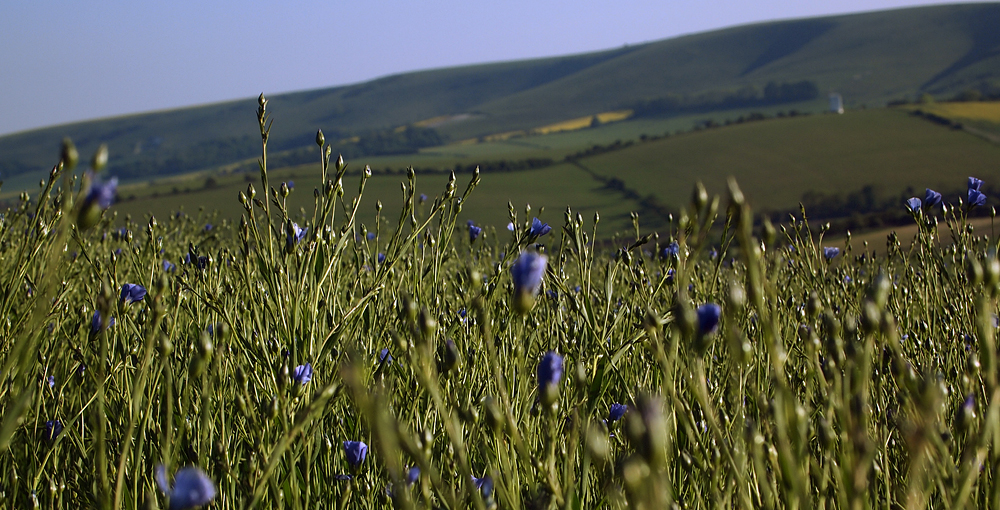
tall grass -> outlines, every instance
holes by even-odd
[[[755,233],[752,213],[734,181],[725,204],[698,186],[670,232],[645,235],[636,215],[633,232],[616,236],[619,249],[600,249],[599,216],[590,220],[566,210],[561,228],[544,235],[511,206],[512,232],[486,230],[474,241],[457,218],[479,182],[478,172],[462,187],[453,175],[438,192],[419,187],[413,171],[401,185],[401,215],[363,226],[356,218],[368,171],[355,183],[343,181],[347,165],[317,136],[322,188],[314,190],[314,209],[304,217],[286,209],[289,186],[268,181],[266,151],[270,127],[263,95],[258,110],[262,147],[260,182],[238,196],[246,212],[239,224],[180,214],[139,223],[107,214],[90,229],[82,212],[92,176],[74,177],[71,145],[35,199],[26,195],[0,221],[0,408],[0,508],[180,508],[156,486],[158,465],[169,475],[188,465],[203,470],[216,487],[215,508],[619,508],[737,508],[990,507],[1000,506],[996,324],[1000,271],[995,240],[979,236],[965,223],[966,205],[914,213],[921,231],[909,250],[890,236],[886,258],[846,244],[838,255],[823,244],[824,227],[811,227],[803,214],[777,230],[766,221]],[[515,292],[509,268],[526,251],[548,256],[541,292]],[[120,297],[126,282],[149,290],[137,303]],[[709,302],[722,306],[718,328],[701,312]],[[537,369],[549,351],[559,354],[563,365]],[[621,420],[609,413],[615,403],[629,406]]]

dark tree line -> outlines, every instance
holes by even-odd
[[[659,97],[637,101],[626,106],[634,111],[636,116],[645,117],[665,116],[686,113],[753,107],[767,106],[815,99],[819,97],[819,90],[815,82],[806,80],[792,83],[781,83],[769,82],[762,91],[750,85],[734,91],[710,91],[694,94],[669,94]]]

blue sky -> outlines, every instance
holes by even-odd
[[[0,134],[73,121],[240,98],[358,82],[390,74],[421,69],[586,52],[759,21],[854,12],[950,2],[911,0],[683,0],[555,1],[533,0],[425,0],[421,2],[357,1],[144,1],[103,0],[99,2],[40,0],[6,0],[0,6],[0,92],[3,98]]]

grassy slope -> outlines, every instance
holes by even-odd
[[[1000,78],[1000,38],[991,27],[1000,25],[1000,4],[970,4],[920,8],[744,26],[590,54],[424,71],[387,77],[362,84],[273,96],[270,106],[276,120],[272,141],[276,148],[309,145],[317,128],[353,130],[401,125],[445,114],[474,113],[471,119],[442,126],[439,130],[456,140],[495,132],[529,128],[611,109],[635,100],[668,93],[733,88],[748,84],[760,87],[769,81],[816,80],[822,91],[837,90],[844,94],[848,104],[877,103],[917,91],[946,92]],[[109,143],[113,155],[130,155],[136,143],[157,136],[164,138],[162,150],[184,149],[199,141],[252,135],[254,100],[248,100],[54,127],[0,138],[0,158],[29,162],[42,170],[51,163],[61,136],[72,136],[86,155],[102,141]]]
[[[805,191],[813,190],[830,193],[855,191],[869,184],[896,191],[907,185],[947,190],[960,188],[969,174],[994,182],[1000,181],[1000,147],[963,132],[952,130],[911,116],[900,110],[879,109],[838,115],[819,115],[745,124],[684,135],[640,145],[624,151],[589,158],[583,162],[588,168],[605,175],[618,177],[631,187],[646,190],[668,204],[677,204],[687,200],[693,183],[700,178],[711,191],[722,193],[728,176],[735,176],[746,194],[761,207],[771,209],[794,208]]]
[[[651,194],[672,208],[687,202],[693,183],[701,179],[712,192],[723,193],[727,177],[735,175],[749,199],[759,208],[773,209],[794,208],[806,191],[851,192],[869,184],[896,193],[907,185],[953,190],[963,187],[965,177],[972,174],[991,183],[1000,182],[1000,147],[961,131],[952,130],[892,109],[878,109],[838,115],[818,115],[762,121],[691,133],[636,145],[626,149],[582,159],[579,164],[600,176],[618,178],[642,196]],[[588,217],[599,210],[605,234],[630,228],[629,212],[642,210],[639,203],[617,191],[607,189],[584,170],[571,164],[560,164],[540,170],[484,174],[482,183],[465,211],[468,218],[502,229],[507,221],[507,204],[510,200],[522,216],[524,203],[547,208],[544,220],[560,223],[562,210],[568,205]],[[139,198],[115,206],[121,213],[165,215],[182,204],[189,213],[201,206],[221,210],[224,216],[238,219],[241,208],[236,198],[238,191],[246,188],[246,179],[257,180],[253,174],[218,177],[219,188],[174,196],[169,194],[172,187],[200,189],[205,177],[179,184],[168,182],[122,189],[124,197],[133,194]],[[399,185],[404,175],[376,175],[370,180],[361,211],[371,224],[376,199],[384,202],[384,214],[392,218],[398,210]],[[272,172],[271,182],[294,179],[298,188],[292,195],[292,205],[311,209],[312,189],[318,185],[318,164]],[[586,131],[519,139],[524,151],[558,156],[577,143],[570,138],[588,135]],[[418,177],[418,191],[434,196],[442,191],[447,177],[437,174]],[[380,160],[349,161],[354,170],[368,163],[378,170]],[[663,226],[657,217],[642,217],[643,224],[652,227]],[[601,127],[623,135],[628,123]],[[357,176],[352,176],[346,189],[353,195]],[[459,187],[463,186],[469,175],[459,175]],[[427,163],[436,156],[422,155]],[[154,191],[161,195],[157,198],[148,197]]]

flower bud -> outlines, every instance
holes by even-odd
[[[63,139],[61,153],[61,160],[66,170],[73,170],[77,165],[79,158],[79,154],[71,139],[67,137]]]
[[[320,128],[317,132],[315,140],[317,145],[321,147],[323,146],[325,142],[325,138],[323,133],[321,129]]]

